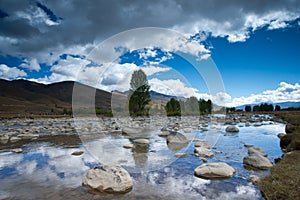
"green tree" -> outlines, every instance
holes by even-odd
[[[130,97],[129,102],[129,107],[130,115],[133,116],[139,116],[148,115],[148,111],[145,107],[151,100],[150,91],[149,93],[150,87],[148,84],[148,82],[146,74],[140,69],[133,72],[131,79],[130,85],[129,96]]]
[[[245,111],[247,112],[251,112],[251,107],[252,106],[248,105],[246,106],[245,107]]]
[[[253,111],[256,112],[262,111],[261,110],[260,106],[256,105],[253,107]]]
[[[282,108],[278,105],[275,106],[275,111],[280,111],[281,109]]]
[[[167,116],[181,116],[180,102],[174,98],[171,98],[167,103],[165,107],[167,114]]]

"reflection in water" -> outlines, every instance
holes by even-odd
[[[236,169],[236,174],[232,178],[225,181],[211,180],[205,180],[194,176],[194,169],[203,163],[200,159],[194,156],[176,159],[173,151],[179,151],[166,145],[166,139],[158,136],[157,132],[148,133],[150,145],[141,145],[135,144],[132,149],[125,149],[122,145],[130,143],[131,139],[125,136],[115,135],[101,136],[94,140],[91,135],[84,145],[76,143],[77,139],[72,143],[73,147],[64,143],[35,142],[22,146],[23,154],[12,154],[9,149],[0,151],[0,194],[7,194],[14,199],[103,199],[104,197],[91,195],[81,185],[84,176],[88,170],[99,164],[120,164],[131,173],[134,179],[134,187],[131,192],[116,198],[121,199],[235,199],[263,199],[258,189],[246,180],[250,174],[262,175],[269,172],[254,172],[246,170],[243,166],[242,161],[248,150],[243,144],[253,144],[263,148],[271,160],[282,155],[279,145],[279,140],[276,135],[284,130],[284,125],[278,125],[267,125],[259,127],[241,127],[239,133],[233,136],[225,136],[223,132],[212,151],[217,153],[207,162],[224,161]],[[206,132],[196,132],[184,134],[190,139],[195,138],[205,139]],[[180,151],[193,153],[193,142],[188,145],[181,147]],[[81,150],[85,153],[79,157],[70,155],[76,150]]]
[[[145,144],[134,144],[134,147],[132,149],[132,155],[134,159],[135,163],[135,165],[139,166],[140,167],[144,167],[148,159],[148,158],[147,154],[149,149],[149,145]]]

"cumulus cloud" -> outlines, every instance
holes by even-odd
[[[152,90],[165,94],[180,97],[184,97],[199,96],[198,94],[198,90],[194,88],[186,86],[181,80],[177,79],[162,80],[155,78],[148,80],[150,86]]]
[[[41,68],[38,62],[37,63],[37,59],[31,59],[30,61],[26,60],[25,59],[25,63],[23,63],[19,66],[26,69],[27,69],[31,71],[36,70],[34,71],[39,71]]]
[[[22,70],[19,69],[15,67],[8,67],[8,66],[4,64],[0,64],[0,78],[7,79],[13,79],[21,77],[26,77],[27,75],[27,73]]]
[[[300,101],[300,85],[299,83],[291,84],[285,82],[281,82],[278,88],[274,90],[268,90],[264,91],[261,93],[257,94],[253,94],[247,97],[242,96],[242,97],[233,98],[231,103],[227,105],[235,106],[249,104],[258,104],[262,102],[278,103],[283,102],[295,102]]]

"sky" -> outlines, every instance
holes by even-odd
[[[23,79],[46,84],[69,80],[77,81],[108,91],[118,90],[123,91],[128,90],[131,75],[134,70],[142,69],[146,74],[152,90],[166,94],[186,97],[193,96],[199,98],[212,99],[217,105],[234,106],[272,102],[300,101],[300,0],[257,0],[251,1],[229,0],[224,1],[210,0],[167,0],[163,1],[117,0],[84,1],[68,0],[62,1],[0,0],[0,78],[8,80]]]

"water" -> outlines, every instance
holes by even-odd
[[[83,143],[73,135],[55,139],[34,141],[20,145],[24,152],[20,154],[12,153],[10,148],[3,148],[0,152],[0,196],[6,195],[14,199],[142,199],[262,199],[259,189],[247,180],[249,175],[254,174],[262,176],[268,174],[268,171],[249,171],[244,168],[242,163],[243,157],[247,155],[247,149],[243,144],[251,144],[263,148],[271,161],[282,155],[277,134],[284,131],[284,124],[271,124],[267,122],[261,127],[239,127],[240,133],[225,136],[225,127],[222,127],[221,134],[213,150],[215,156],[207,162],[223,161],[235,168],[236,172],[232,178],[225,180],[206,180],[194,176],[194,169],[203,163],[199,158],[191,155],[185,158],[175,158],[174,153],[181,152],[193,153],[194,147],[193,142],[179,150],[169,149],[164,138],[158,136],[159,128],[149,131],[145,134],[150,141],[150,145],[144,149],[126,149],[121,146],[130,142],[131,138],[118,134],[99,134],[97,138],[83,140]],[[115,196],[102,196],[89,194],[82,184],[82,180],[87,171],[101,163],[119,163],[130,172],[134,180],[133,190],[127,194]],[[194,127],[191,133],[183,133],[189,138],[205,138],[208,132],[202,132]],[[83,150],[84,154],[80,156],[70,155],[77,150]]]

